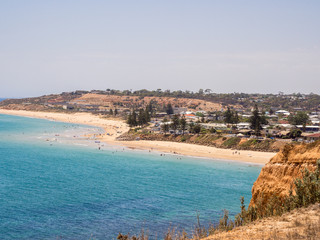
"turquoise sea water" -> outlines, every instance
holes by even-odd
[[[251,197],[251,186],[260,173],[261,166],[242,163],[168,155],[162,156],[158,153],[151,153],[107,146],[81,137],[85,132],[99,133],[100,129],[92,127],[5,115],[0,115],[0,239],[115,239],[119,232],[138,233],[142,227],[148,230],[155,236],[161,237],[171,225],[191,232],[196,222],[196,216],[198,211],[202,225],[217,222],[224,209],[228,209],[231,216],[239,212],[240,196],[245,196],[247,204]]]

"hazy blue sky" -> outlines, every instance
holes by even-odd
[[[265,93],[282,91],[287,92],[320,93],[320,0],[290,0],[243,1],[213,0],[144,0],[116,0],[112,1],[102,0],[54,0],[0,0],[0,97],[23,97],[83,89],[87,90],[112,88],[119,89],[182,89],[194,90],[210,88],[215,92],[258,92]]]

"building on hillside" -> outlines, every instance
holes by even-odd
[[[167,116],[167,113],[165,112],[158,112],[155,114],[156,115],[154,116],[159,118]]]
[[[306,137],[307,141],[312,142],[319,140],[320,140],[320,132],[316,132],[318,133],[311,134],[307,136]]]
[[[189,109],[182,107],[178,108],[173,108],[174,115],[175,114],[183,114]]]
[[[191,120],[194,121],[199,120],[199,117],[193,114],[185,114],[184,116],[187,120]]]
[[[275,124],[274,127],[280,129],[291,130],[294,126],[290,124],[286,123],[277,123],[279,124]]]
[[[241,122],[241,123],[236,124],[238,130],[246,129],[250,129],[250,123],[245,122]]]
[[[215,120],[215,117],[212,115],[208,115],[206,118],[206,120],[211,121]]]
[[[271,128],[273,129],[267,127],[263,127],[262,134],[263,135],[267,136],[268,135],[274,136],[278,136],[280,133],[282,134],[280,135],[284,135],[282,133],[283,133],[285,132],[284,136],[285,135],[288,133],[290,132],[288,131],[282,131],[283,132],[281,133],[282,132],[279,129],[275,129]]]
[[[200,125],[206,129],[210,129],[213,128],[217,130],[227,130],[228,128],[226,124],[220,123],[203,123]]]
[[[282,114],[287,116],[291,115],[289,114],[291,113],[285,110],[279,110],[274,113],[277,115]]]
[[[312,124],[317,125],[319,125],[320,121],[320,119],[318,115],[309,115],[309,118],[312,123]]]
[[[305,126],[305,127],[302,125],[297,125],[296,127],[303,131],[308,132],[319,132],[320,130],[320,126],[312,125],[314,126]]]
[[[64,105],[61,107],[65,110],[70,110],[74,109],[74,106],[70,105]]]
[[[242,114],[242,116],[241,114],[242,118],[249,118],[253,115],[251,114]]]

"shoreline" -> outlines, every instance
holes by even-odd
[[[231,160],[234,161],[248,163],[252,163],[261,165],[265,165],[277,153],[263,152],[245,150],[238,151],[240,150],[225,149],[192,144],[186,143],[170,142],[164,141],[151,141],[141,140],[139,141],[115,141],[115,143],[119,143],[128,148],[135,149],[143,150],[156,151],[169,154],[193,157],[197,157],[209,159]]]
[[[144,140],[134,141],[117,141],[116,138],[130,129],[124,121],[114,120],[101,118],[98,116],[87,113],[69,113],[41,112],[18,110],[12,110],[0,109],[0,114],[3,114],[44,119],[71,123],[88,125],[102,128],[106,132],[97,138],[97,139],[110,145],[123,146],[129,149],[136,149],[162,153],[165,153],[181,155],[193,157],[201,157],[209,159],[214,159],[229,160],[241,162],[260,164],[265,165],[276,153],[252,151],[246,150],[240,150],[225,149],[213,147],[184,143],[160,141],[148,141]]]

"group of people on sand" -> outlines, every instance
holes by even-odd
[[[232,152],[233,155],[237,155],[236,154],[240,155],[240,151],[236,151]]]

